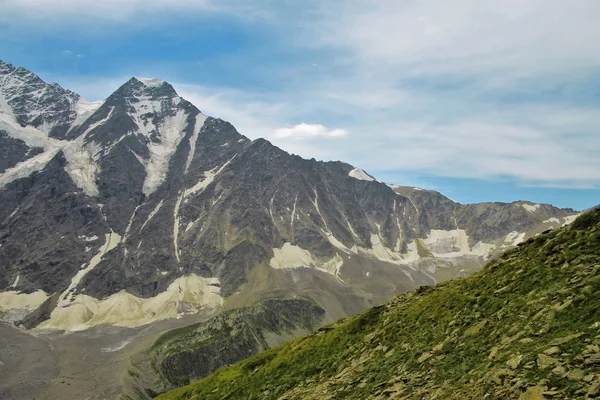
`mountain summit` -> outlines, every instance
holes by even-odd
[[[547,229],[572,221],[575,211],[529,203],[460,205],[435,192],[416,193],[381,183],[363,171],[343,162],[318,162],[291,155],[262,139],[251,141],[225,121],[204,115],[192,104],[179,96],[171,85],[158,79],[132,78],[102,102],[91,103],[55,84],[49,85],[30,72],[4,63],[0,64],[0,148],[5,149],[0,178],[0,257],[0,309],[3,319],[39,329],[84,329],[97,325],[137,326],[206,309],[217,309],[247,305],[259,299],[295,296],[310,299],[325,310],[324,322],[355,314],[400,292],[478,271],[487,258]]]

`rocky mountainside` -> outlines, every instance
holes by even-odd
[[[498,251],[515,245],[541,230],[572,221],[575,211],[525,202],[461,206],[436,193],[426,196],[383,184],[361,170],[342,162],[320,162],[290,155],[263,139],[249,140],[227,122],[207,116],[177,94],[171,85],[158,79],[132,78],[103,102],[91,103],[55,84],[48,85],[29,71],[0,62],[0,146],[3,150],[0,179],[0,313],[5,320],[40,329],[85,329],[95,325],[137,326],[207,308],[240,308],[263,298],[298,297],[310,299],[325,311],[325,321],[356,314],[401,292],[473,272]]]
[[[325,311],[307,299],[269,299],[259,301],[248,306],[224,312],[208,321],[169,331],[157,339],[147,352],[139,354],[132,358],[122,398],[133,399],[151,399],[161,393],[183,386],[206,376],[223,366],[229,365],[294,338],[308,333],[321,325]]]
[[[581,215],[571,226],[549,231],[529,240],[487,264],[482,272],[432,287],[422,287],[414,293],[402,294],[387,304],[373,308],[366,313],[325,326],[308,336],[290,342],[223,369],[196,383],[163,395],[158,399],[385,399],[392,398],[415,399],[576,399],[600,398],[600,208]]]

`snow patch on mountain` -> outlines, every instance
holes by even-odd
[[[472,249],[469,244],[469,238],[465,230],[459,229],[446,231],[442,230],[432,229],[427,238],[422,241],[424,242],[435,257],[440,257],[472,255],[487,257],[491,251],[495,246],[491,244],[477,243]]]
[[[200,192],[204,191],[214,180],[233,160],[237,155],[234,155],[231,159],[227,161],[224,165],[220,167],[216,167],[211,170],[204,172],[204,179],[198,181],[195,185],[190,188],[186,189],[184,193],[184,197],[188,198],[187,197],[195,195]]]
[[[195,125],[193,133],[190,139],[190,149],[186,161],[185,170],[186,175],[188,171],[195,153],[197,139],[200,132],[207,118],[208,117],[200,112],[196,117]]]
[[[581,214],[582,213],[579,213],[577,214],[565,217],[564,218],[562,226],[565,226],[570,224],[578,218]]]
[[[407,250],[406,254],[403,254],[404,258],[405,263],[412,263],[417,261],[421,258],[419,255],[417,241],[413,241],[407,244]]]
[[[340,275],[341,268],[344,264],[343,258],[337,253],[332,259],[320,265],[317,265],[317,269],[330,274],[334,276],[339,282],[344,283]]]
[[[88,101],[85,99],[80,97],[77,101],[75,105],[75,110],[78,117],[73,121],[72,126],[78,126],[86,120],[101,107],[104,101],[100,101],[92,102]]]
[[[269,264],[273,268],[278,269],[282,269],[304,267],[310,267],[315,265],[315,263],[310,252],[288,242],[286,242],[280,249],[276,248],[273,249],[274,256],[271,259]]]
[[[98,252],[90,261],[87,267],[80,269],[72,279],[68,288],[64,291],[59,300],[57,307],[68,307],[72,299],[73,293],[82,279],[99,264],[105,254],[106,254],[115,248],[122,241],[121,237],[116,233],[112,232],[106,235],[105,243],[101,247]]]
[[[96,177],[100,169],[97,163],[101,150],[101,146],[93,142],[84,144],[84,136],[82,135],[67,146],[63,150],[67,163],[65,170],[69,175],[75,184],[89,196],[95,197],[99,195],[99,191],[96,182]]]
[[[179,227],[180,223],[179,210],[183,199],[186,194],[183,194],[177,198],[176,204],[174,208],[174,214],[173,241],[176,258],[179,263],[180,261],[180,251],[178,242],[179,234]]]
[[[532,205],[523,203],[521,205],[523,208],[529,212],[533,213],[537,211],[541,208],[541,206],[540,204],[536,204]]]
[[[7,170],[2,174],[0,174],[0,189],[12,181],[30,176],[30,175],[43,169],[50,161],[61,149],[59,148],[55,148],[28,159]]]
[[[4,313],[2,320],[18,320],[39,307],[49,297],[42,289],[31,293],[21,293],[17,291],[12,291],[0,292],[0,313]]]
[[[98,236],[94,235],[90,237],[88,237],[84,235],[81,235],[77,237],[86,242],[92,242],[97,240],[98,238]]]
[[[371,239],[371,249],[363,249],[363,252],[371,255],[380,260],[392,262],[396,263],[404,261],[402,255],[393,251],[385,246],[382,242],[381,237],[377,234],[371,234],[370,241]]]
[[[137,327],[161,320],[181,317],[186,314],[196,313],[204,308],[219,307],[224,302],[220,292],[219,278],[204,278],[190,273],[173,281],[165,291],[152,298],[140,298],[131,294],[124,290],[114,294],[103,300],[99,300],[84,294],[77,295],[67,307],[56,307],[52,313],[50,319],[39,325],[37,329],[44,330],[64,330],[73,331],[82,330],[99,325],[109,325],[127,327]]]
[[[55,155],[66,146],[69,142],[59,140],[48,137],[48,134],[35,128],[29,126],[21,127],[10,113],[0,114],[0,130],[4,130],[11,137],[21,140],[31,147],[40,147],[44,149],[44,152],[23,161],[11,168],[0,174],[0,187],[3,187],[12,181],[30,176],[33,173],[42,170]]]
[[[142,83],[147,87],[157,87],[162,85],[166,82],[162,80],[157,78],[153,78],[135,77],[135,79],[136,79]]]
[[[508,233],[504,240],[504,244],[511,246],[515,246],[524,241],[524,240],[526,233],[521,233],[514,231],[509,233]]]
[[[375,179],[369,175],[363,170],[358,168],[356,168],[349,172],[349,176],[359,180],[370,181],[375,181]]]
[[[169,162],[177,147],[184,135],[184,131],[187,125],[187,118],[188,114],[183,110],[178,110],[175,116],[171,116],[165,117],[164,123],[158,127],[159,133],[159,142],[151,142],[148,147],[150,153],[150,157],[146,165],[146,177],[143,186],[143,192],[147,197],[151,194],[163,183],[168,171]]]
[[[324,262],[320,262],[314,259],[312,255],[309,251],[287,242],[280,248],[273,248],[274,255],[271,259],[269,264],[272,268],[277,269],[313,268],[327,273],[335,277],[338,281],[343,282],[340,276],[340,270],[344,263],[342,258],[338,253],[330,260]]]
[[[142,226],[140,230],[140,231],[144,229],[144,228],[151,219],[156,215],[163,205],[164,201],[164,199],[162,199],[148,216],[146,220]]]
[[[31,126],[21,126],[17,121],[5,97],[0,95],[0,130],[6,131],[10,137],[21,140],[31,147],[40,147],[44,149],[43,153],[23,161],[6,171],[0,177],[0,187],[5,185],[17,179],[23,178],[43,169],[52,158],[60,151],[73,144],[73,147],[68,151],[71,156],[71,169],[70,174],[76,184],[91,195],[98,195],[93,189],[89,182],[88,176],[93,167],[87,162],[87,157],[83,157],[78,152],[82,146],[83,141],[73,142],[51,138],[48,134],[52,127],[45,122],[38,128]],[[100,103],[90,103],[80,97],[77,103],[77,119],[73,122],[73,126],[82,122],[86,119],[99,107]]]

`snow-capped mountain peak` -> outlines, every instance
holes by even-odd
[[[101,103],[90,103],[57,85],[48,85],[28,71],[0,63],[0,117],[5,128],[0,127],[0,251],[0,315],[4,304],[25,304],[9,313],[18,319],[30,313],[29,327],[48,319],[47,325],[63,330],[108,323],[145,323],[177,314],[173,311],[218,306],[223,299],[242,293],[254,298],[254,288],[272,288],[265,294],[289,292],[325,301],[344,316],[371,302],[385,299],[400,291],[466,273],[459,265],[478,266],[496,251],[518,244],[537,232],[568,222],[574,212],[532,203],[461,205],[433,192],[389,187],[356,167],[340,162],[318,162],[291,155],[262,139],[251,141],[239,134],[230,123],[203,115],[195,106],[179,96],[170,84],[152,79],[132,78]],[[176,288],[190,284],[197,288],[191,297]],[[309,288],[317,281],[325,285],[317,291]],[[333,302],[341,287],[345,295]],[[191,301],[182,303],[176,293]],[[354,305],[345,308],[349,298]]]
[[[155,78],[133,77],[148,87],[158,87],[162,85],[167,82],[157,78]]]
[[[0,111],[4,114],[9,114],[13,116],[16,123],[22,127],[30,126],[44,132],[50,137],[61,140],[67,139],[69,131],[79,115],[77,108],[80,99],[79,95],[69,90],[65,90],[57,84],[48,84],[39,77],[26,69],[2,62],[0,62]]]

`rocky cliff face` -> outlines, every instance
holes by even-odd
[[[399,292],[475,271],[498,250],[514,245],[541,230],[569,222],[575,212],[532,203],[459,205],[437,193],[389,186],[344,162],[319,162],[290,155],[263,139],[251,141],[236,131],[230,123],[203,115],[195,106],[178,96],[170,84],[156,79],[132,78],[102,103],[90,103],[55,84],[49,85],[24,69],[0,63],[0,144],[7,157],[2,159],[0,179],[0,310],[6,319],[19,320],[45,304],[27,323],[48,329],[80,329],[99,324],[135,326],[208,307],[239,307],[268,296],[296,295],[313,299],[333,319],[356,313]]]

